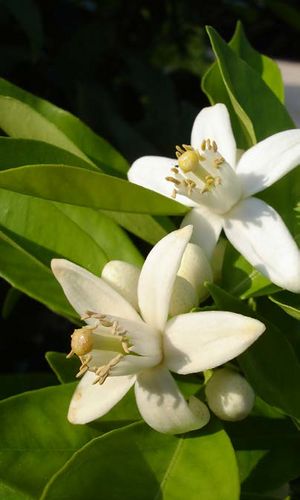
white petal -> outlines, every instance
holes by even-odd
[[[218,149],[221,154],[229,164],[234,168],[236,164],[236,144],[231,126],[229,114],[225,105],[223,104],[216,104],[216,105],[204,108],[200,111],[195,120],[192,131],[191,140],[191,145],[195,148],[199,149],[201,144],[204,139],[209,139],[213,140],[217,143]]]
[[[127,174],[130,182],[134,183],[169,197],[171,197],[174,187],[172,183],[166,180],[166,176],[172,176],[170,169],[177,164],[177,160],[158,156],[146,156],[138,159],[133,163]],[[187,206],[195,206],[195,203],[187,197],[182,195],[177,194],[175,200]]]
[[[240,202],[230,213],[228,217],[225,221],[224,229],[227,237],[240,253],[259,271],[268,278],[275,284],[281,287],[296,293],[300,292],[300,253],[296,244],[284,223],[277,212],[271,207],[261,200],[254,198],[249,198]]]
[[[173,318],[167,322],[164,338],[164,347],[165,363],[171,371],[182,374],[194,373],[216,367],[232,359],[240,354],[248,348],[264,331],[265,327],[260,321],[235,313],[219,311],[208,311],[206,312],[190,313]]]
[[[64,259],[52,259],[51,264],[52,270],[56,278],[62,287],[67,298],[79,315],[83,315],[87,310],[95,312],[114,315],[137,321],[141,321],[140,317],[133,307],[119,294],[104,281],[81,267],[71,262]]]
[[[138,300],[141,313],[146,323],[163,332],[168,314],[170,301],[177,272],[179,268],[183,254],[191,236],[193,228],[190,226],[170,233],[157,243],[153,248],[148,255],[141,271],[138,287]]]
[[[300,162],[300,129],[282,131],[260,142],[245,152],[238,163],[236,171],[240,179],[243,186],[244,196],[246,197],[261,191],[275,182],[297,166]]]
[[[70,405],[68,415],[68,419],[71,423],[78,424],[84,424],[96,419],[104,415],[116,404],[121,400],[135,382],[135,376],[108,377],[102,386],[98,384],[93,385],[96,375],[91,372],[87,372],[78,385],[73,395]]]
[[[164,367],[158,367],[143,372],[137,376],[137,380],[135,386],[135,391],[137,406],[143,418],[149,426],[161,433],[174,434],[182,433],[201,428],[209,422],[209,412],[205,404],[196,398],[192,396],[188,404],[183,397],[170,373]]]
[[[216,214],[206,207],[200,205],[196,208],[193,208],[184,218],[180,227],[184,227],[187,225],[193,225],[194,229],[191,239],[191,243],[195,243],[201,247],[205,253],[207,258],[210,260],[222,229],[223,220],[220,215]]]

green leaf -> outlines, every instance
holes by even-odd
[[[74,382],[76,375],[78,372],[81,364],[77,356],[73,356],[72,358],[67,359],[65,353],[55,352],[47,352],[45,356],[48,363],[50,367],[53,371],[59,381],[59,382],[63,383]]]
[[[0,276],[10,283],[14,287],[33,298],[41,302],[54,311],[73,320],[77,321],[77,316],[67,301],[58,283],[53,279],[53,275],[48,266],[44,264],[27,251],[12,238],[0,230]]]
[[[229,44],[236,54],[254,69],[282,103],[284,103],[284,86],[282,76],[279,68],[276,62],[255,50],[249,42],[244,31],[242,23],[238,20],[236,27],[235,32]]]
[[[265,494],[278,488],[287,482],[298,477],[300,470],[300,435],[295,426],[287,419],[277,419],[257,417],[249,417],[242,422],[226,423],[225,427],[236,451],[242,486],[242,493],[255,494]]]
[[[255,297],[272,293],[278,290],[278,287],[270,282],[267,278],[254,268],[251,265],[248,261],[236,251],[229,242],[226,247],[222,271],[222,287],[230,293],[243,299],[251,297]]]
[[[0,402],[0,430],[1,438],[0,453],[1,459],[0,482],[0,497],[7,499],[29,500],[38,498],[45,484],[50,478],[71,456],[74,452],[100,433],[100,431],[87,426],[76,426],[69,424],[66,418],[70,398],[74,389],[74,384],[60,386],[50,387],[22,394]]]
[[[276,304],[289,315],[298,320],[300,320],[300,295],[285,291],[282,291],[270,296],[269,295],[269,299]]]
[[[186,213],[188,209],[175,201],[150,190],[116,177],[76,167],[71,167],[63,165],[28,165],[0,172],[0,187],[9,190],[36,197],[79,206],[85,206],[90,208],[129,212],[146,213],[157,215],[178,215]]]
[[[100,210],[130,232],[145,241],[153,245],[157,243],[161,239],[169,232],[175,230],[176,228],[175,224],[171,220],[166,217],[154,217],[144,214],[126,213]]]
[[[0,137],[0,170],[3,170],[25,165],[44,164],[62,164],[80,167],[98,171],[99,169],[95,166],[81,158],[63,149],[43,141],[27,139],[17,139],[9,137]]]
[[[15,307],[22,295],[20,291],[13,287],[10,287],[10,288],[6,294],[2,305],[1,313],[3,318],[6,319],[11,315]]]
[[[89,158],[94,158],[98,163],[113,167],[117,171],[125,173],[128,169],[128,165],[125,159],[106,141],[95,133],[78,119],[70,113],[52,104],[45,100],[31,94],[3,79],[0,79],[0,93],[3,97],[0,100],[0,127],[9,135],[16,137],[21,137],[31,139],[39,139],[63,148],[75,154],[84,159],[93,163]]]
[[[239,490],[236,461],[232,447],[226,433],[216,425],[211,424],[203,431],[179,437],[165,435],[155,432],[144,424],[137,423],[95,439],[75,453],[62,469],[50,480],[41,498],[44,500],[68,498],[68,494],[74,500],[85,498],[93,498],[97,490],[103,498],[129,498],[133,500],[149,499],[181,500],[183,494],[190,499],[202,498],[206,500],[234,500],[239,498]],[[130,456],[130,464],[127,463]]]
[[[300,403],[298,389],[300,382],[300,363],[291,345],[286,337],[285,332],[282,332],[264,318],[258,316],[245,304],[238,299],[232,296],[217,286],[212,284],[206,284],[209,291],[219,309],[235,312],[260,319],[266,326],[266,330],[261,336],[246,352],[239,356],[238,361],[246,376],[256,393],[268,403],[280,409],[288,415],[298,418],[300,417]]]

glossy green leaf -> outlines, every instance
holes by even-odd
[[[103,164],[108,165],[120,172],[126,172],[128,168],[126,160],[106,141],[95,133],[87,126],[69,112],[65,111],[45,100],[31,94],[3,79],[0,79],[0,93],[3,97],[0,100],[0,127],[9,135],[23,138],[44,140],[78,155],[86,160],[92,158]]]
[[[30,165],[13,169],[5,170],[0,172],[0,187],[5,189],[40,198],[85,207],[126,212],[148,213],[156,215],[178,215],[186,213],[188,208],[173,200],[147,189],[119,178],[80,168],[61,165]]]
[[[239,498],[239,489],[236,463],[233,449],[225,432],[212,423],[205,430],[184,437],[168,436],[155,432],[144,424],[137,423],[120,430],[113,431],[100,438],[95,439],[78,451],[52,479],[48,484],[41,498],[45,500],[67,499],[71,495],[73,500],[85,498],[93,498],[97,491],[102,498],[129,498],[133,500],[150,499],[181,500],[183,494],[190,499],[202,498],[206,500],[234,500]]]
[[[77,356],[73,356],[72,358],[66,359],[66,353],[54,352],[51,351],[46,353],[45,357],[50,367],[53,371],[57,378],[59,382],[63,383],[74,382],[77,373],[78,373],[80,366],[80,362]]]
[[[242,59],[256,71],[281,102],[284,102],[284,86],[282,76],[279,68],[276,62],[270,58],[256,51],[249,42],[244,31],[242,23],[238,20],[236,27],[235,32],[229,45],[241,59]]]
[[[238,296],[243,299],[251,297],[255,297],[272,293],[278,290],[278,287],[273,284],[264,276],[258,271],[242,256],[228,243],[226,247],[222,271],[222,287],[232,294]]]
[[[62,164],[90,169],[91,170],[99,170],[97,167],[81,158],[63,149],[43,141],[28,139],[17,139],[10,137],[0,137],[0,170],[3,170],[24,165],[45,164]]]
[[[251,416],[243,421],[231,423],[226,423],[225,427],[236,451],[242,486],[242,493],[255,494],[263,495],[278,488],[289,481],[298,477],[300,472],[300,433],[289,419],[274,419],[255,416]]]
[[[269,295],[269,299],[276,304],[288,314],[294,318],[300,320],[300,294],[294,294],[290,292],[283,291],[270,296]]]
[[[118,223],[128,231],[145,241],[153,245],[157,243],[161,239],[168,233],[176,229],[175,225],[168,217],[154,217],[144,214],[129,213],[109,211],[101,211]]]
[[[0,432],[1,436],[0,445],[1,466],[0,471],[0,497],[7,499],[29,500],[38,498],[46,482],[70,457],[80,447],[99,434],[99,431],[88,426],[75,426],[68,423],[66,417],[69,401],[74,388],[74,384],[57,386],[25,393],[0,402]]]
[[[33,298],[41,302],[56,312],[60,314],[76,321],[77,316],[67,301],[63,293],[61,288],[53,277],[52,273],[47,265],[43,263],[26,250],[10,236],[0,230],[0,276],[10,283],[14,287]]]
[[[291,345],[287,339],[285,332],[281,332],[278,328],[262,317],[258,317],[266,326],[266,330],[260,337],[246,352],[239,356],[238,360],[240,365],[245,373],[247,378],[257,394],[267,402],[272,405],[280,409],[287,414],[296,418],[300,418],[300,404],[298,387],[300,383],[300,363]],[[208,284],[207,287],[210,293],[219,309],[235,312],[248,316],[257,317],[257,315],[244,303],[229,294],[216,285]]]

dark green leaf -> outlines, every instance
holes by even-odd
[[[45,489],[42,500],[56,499],[67,500],[71,495],[73,500],[85,498],[93,498],[97,491],[100,497],[113,499],[126,498],[133,500],[156,500],[164,498],[166,500],[181,500],[183,495],[191,499],[202,498],[206,500],[234,500],[239,498],[239,488],[234,453],[226,433],[214,424],[210,424],[205,430],[185,437],[177,437],[160,434],[152,430],[144,424],[134,424],[120,430],[114,431],[92,441],[75,454],[59,472],[55,474]]]
[[[0,375],[0,399],[4,399],[14,395],[16,395],[26,391],[37,389],[51,385],[53,385],[57,383],[55,376],[51,373],[39,372],[32,373],[24,373],[4,374]]]
[[[68,360],[65,353],[55,352],[47,352],[45,356],[48,363],[51,368],[57,377],[58,381],[62,383],[74,382],[76,375],[78,372],[81,364],[77,356],[74,356]]]
[[[274,490],[289,481],[299,476],[300,470],[300,433],[292,423],[286,419],[275,419],[259,417],[250,417],[241,422],[227,423],[225,427],[231,439],[236,452],[239,466],[243,493],[251,493],[264,494]]]
[[[30,392],[4,400],[0,404],[1,439],[0,452],[1,459],[0,482],[0,497],[4,499],[11,498],[26,500],[38,498],[46,482],[70,457],[80,447],[99,434],[99,430],[86,426],[76,426],[69,424],[66,418],[69,401],[75,386],[71,385],[56,386]]]
[[[0,137],[0,170],[3,170],[25,165],[50,164],[62,164],[90,169],[91,170],[99,170],[97,167],[81,158],[63,149],[46,142],[30,139],[17,139],[10,137]]]
[[[38,300],[56,312],[76,321],[77,316],[67,302],[61,288],[53,277],[52,273],[48,267],[32,255],[14,240],[2,231],[0,231],[0,271],[1,277],[8,281],[11,285],[35,299]]]

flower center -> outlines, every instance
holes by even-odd
[[[126,335],[127,332],[121,327],[117,321],[111,319],[105,315],[95,313],[88,310],[82,319],[94,319],[93,325],[88,325],[79,329],[75,329],[71,337],[71,350],[67,358],[77,355],[81,362],[81,365],[76,377],[80,377],[88,370],[94,372],[97,376],[93,383],[103,384],[109,375],[112,368],[117,365],[126,354],[130,354],[130,347],[128,338]],[[92,366],[93,359],[92,350],[106,351],[110,359],[104,364],[100,366]]]
[[[176,146],[176,155],[178,160],[178,164],[171,168],[170,176],[165,177],[167,181],[172,183],[174,187],[172,193],[172,197],[176,198],[177,194],[183,195],[188,197],[197,204],[204,204],[208,206],[216,212],[222,214],[230,210],[241,197],[241,187],[238,179],[233,169],[225,160],[219,152],[216,142],[207,138],[202,143],[199,150],[195,149],[189,145]]]

